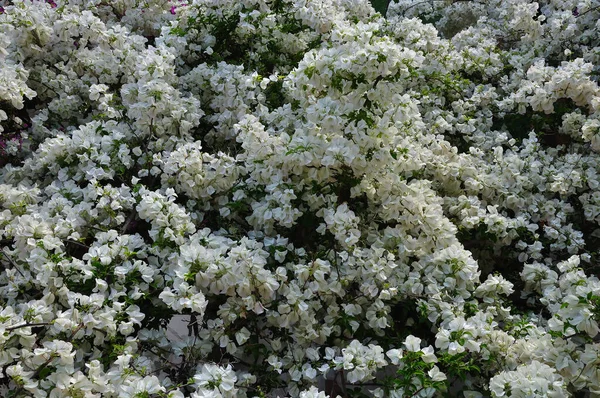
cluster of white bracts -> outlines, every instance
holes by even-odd
[[[153,1],[0,0],[0,156],[0,250],[0,395],[45,397],[90,396],[236,397],[288,395],[307,398],[346,394],[355,385],[374,396],[435,396],[463,388],[465,396],[567,396],[576,391],[600,394],[600,280],[591,274],[597,271],[600,212],[600,50],[598,5],[586,0],[458,2],[403,0],[391,4],[387,19],[375,13],[366,0],[233,0]],[[188,319],[190,336],[176,336],[169,323]]]

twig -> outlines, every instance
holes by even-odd
[[[86,324],[82,323],[81,324],[80,323],[78,327],[73,333],[72,331],[72,335],[71,339],[73,339],[76,334],[82,329],[86,326],[84,325]]]
[[[596,10],[600,9],[600,6],[595,6],[597,7],[592,7],[585,11],[577,15],[576,14],[576,18],[579,18],[584,15],[590,12],[596,11]]]
[[[107,231],[109,230],[105,229],[92,225],[87,225],[87,227],[103,232],[109,232]]]
[[[24,274],[21,271],[17,266],[16,264],[4,249],[3,248],[0,252],[7,258],[9,262],[17,271],[23,278],[25,278]]]
[[[67,239],[65,242],[74,244],[88,249],[91,248],[87,245],[82,243],[75,240]]]
[[[51,324],[47,322],[42,322],[40,323],[28,323],[14,326],[6,328],[5,330],[7,331],[11,331],[22,328],[29,327],[47,326]]]

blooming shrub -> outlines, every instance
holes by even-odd
[[[0,395],[10,397],[198,397],[291,396],[304,398],[334,396],[414,397],[455,396],[527,397],[600,396],[600,86],[600,5],[590,0],[399,1],[390,4],[387,18],[377,14],[366,0],[117,0],[0,0]],[[171,326],[178,318],[188,325],[188,336],[175,336]]]

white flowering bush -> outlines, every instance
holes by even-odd
[[[8,397],[394,397],[535,397],[600,396],[600,3],[591,0],[395,1],[383,17],[365,0],[0,0],[0,395]]]

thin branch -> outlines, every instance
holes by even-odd
[[[108,230],[106,229],[101,228],[90,224],[90,225],[85,226],[89,228],[90,228],[103,232],[108,232]]]
[[[596,11],[596,10],[600,9],[600,6],[595,6],[597,7],[592,7],[585,11],[577,15],[576,14],[576,18],[579,18],[586,14],[590,12]]]
[[[82,324],[79,324],[78,328],[74,331],[72,333],[71,339],[73,339],[76,334],[82,329],[85,327],[85,323],[80,323]]]
[[[42,322],[40,323],[28,323],[14,326],[6,328],[5,330],[7,331],[11,331],[16,330],[22,328],[28,327],[32,327],[47,326],[51,324],[47,322]]]
[[[82,243],[75,240],[69,239],[68,238],[65,242],[74,244],[88,249],[91,248],[87,245]]]
[[[9,262],[17,271],[23,278],[25,278],[24,274],[21,271],[16,264],[9,255],[3,248],[0,252],[7,258]]]

